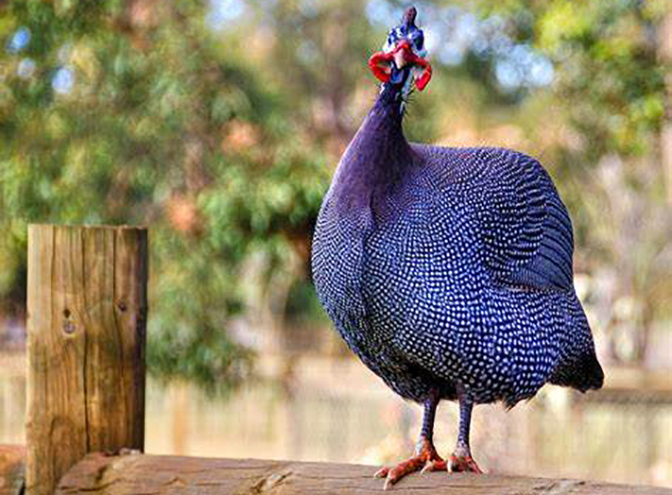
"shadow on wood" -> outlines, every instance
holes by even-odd
[[[383,492],[383,481],[372,477],[375,467],[358,465],[255,460],[223,459],[145,455],[133,452],[120,456],[107,456],[100,454],[91,454],[74,466],[62,479],[56,491],[57,495],[67,495],[94,492],[98,495],[165,494],[187,493],[191,495],[256,495],[263,494],[286,495],[298,494],[323,495],[350,495]],[[639,487],[572,480],[560,480],[488,475],[434,473],[412,475],[404,479],[387,492],[393,495],[427,494],[446,495],[496,495],[503,494],[532,495],[548,494],[597,495],[672,495],[672,490],[648,487]]]

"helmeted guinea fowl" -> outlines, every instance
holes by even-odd
[[[406,142],[402,129],[404,106],[412,84],[423,90],[432,75],[427,61],[422,31],[415,25],[416,9],[408,8],[399,26],[392,29],[383,50],[373,55],[368,64],[382,82],[380,95],[343,156],[321,208],[315,232],[312,257],[314,282],[321,302],[347,344],[362,361],[400,396],[425,405],[422,429],[415,455],[392,469],[384,468],[377,474],[387,477],[386,487],[419,468],[480,472],[469,451],[469,431],[472,405],[502,401],[509,407],[534,395],[546,382],[584,390],[601,388],[603,380],[588,322],[574,289],[572,268],[573,236],[569,216],[548,174],[534,158],[512,150],[496,148],[446,148]],[[459,400],[460,422],[456,449],[446,463],[437,453],[431,440],[437,403],[443,400]]]

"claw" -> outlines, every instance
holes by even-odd
[[[483,472],[476,463],[471,456],[457,456],[453,454],[450,457],[448,463],[448,472],[469,472],[477,474],[482,474]]]
[[[386,490],[407,475],[414,472],[422,470],[422,472],[437,470],[446,470],[446,462],[437,454],[435,449],[431,442],[425,439],[419,445],[416,451],[416,455],[392,468],[384,467],[378,470],[373,477],[385,478],[384,489]]]
[[[373,476],[375,478],[385,478],[388,474],[390,470],[390,468],[388,467],[382,467],[382,468],[375,472]]]

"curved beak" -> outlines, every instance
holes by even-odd
[[[415,54],[407,40],[400,40],[392,50],[388,52],[377,52],[373,54],[369,60],[369,66],[375,76],[383,82],[389,82],[393,68],[400,70],[407,66],[417,67],[420,71],[413,71],[416,85],[421,92],[426,86],[431,78],[431,66],[427,60]]]

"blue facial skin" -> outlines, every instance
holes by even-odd
[[[400,40],[407,40],[416,55],[424,56],[424,34],[422,30],[413,24],[409,25],[402,23],[390,31],[388,35],[387,41],[383,49],[386,51],[393,49]],[[389,82],[394,85],[403,85],[410,74],[410,67],[406,66],[400,70],[397,68],[395,63],[393,63],[391,69]]]
[[[422,56],[420,52],[424,51],[424,35],[423,30],[414,25],[410,25],[400,24],[400,25],[392,29],[388,35],[386,47],[389,46],[393,47],[400,40],[405,39],[409,42],[414,51],[417,54]]]

